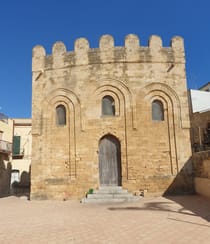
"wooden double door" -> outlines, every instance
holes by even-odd
[[[99,173],[100,185],[103,186],[120,186],[121,184],[121,157],[120,144],[119,140],[115,137],[111,135],[106,135],[100,140],[99,145]]]

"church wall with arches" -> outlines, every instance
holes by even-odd
[[[99,48],[90,48],[89,42],[84,38],[76,39],[74,51],[68,52],[63,42],[57,42],[53,46],[51,55],[47,55],[43,46],[36,46],[33,50],[32,69],[33,73],[32,80],[33,89],[32,112],[32,134],[33,138],[31,176],[31,199],[79,199],[85,196],[89,189],[96,189],[103,185],[115,184],[127,189],[131,192],[143,191],[149,194],[162,195],[173,185],[174,192],[193,187],[189,181],[183,180],[187,177],[191,179],[190,161],[191,157],[191,150],[189,132],[189,113],[186,83],[184,46],[182,37],[173,37],[169,47],[163,47],[161,38],[157,36],[151,36],[147,47],[141,47],[139,38],[135,35],[131,34],[125,38],[125,46],[121,47],[114,46],[114,38],[109,35],[101,36],[99,43]]]

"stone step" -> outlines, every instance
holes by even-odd
[[[102,189],[99,188],[99,189],[93,191],[94,194],[125,194],[129,192],[125,189],[117,189],[119,188],[114,189],[110,189],[106,188]]]
[[[127,194],[122,193],[118,194],[109,194],[111,193],[106,194],[102,193],[102,194],[100,193],[96,193],[98,194],[88,194],[87,198],[92,198],[97,199],[101,198],[103,199],[108,198],[106,199],[116,198],[114,199],[119,198],[130,198],[134,196],[130,193],[125,193]]]
[[[124,190],[121,186],[104,186],[98,188],[100,189],[94,190],[92,194],[88,194],[86,198],[83,198],[81,202],[84,203],[108,203],[127,202],[132,202],[137,201],[142,197],[134,196],[133,195],[133,194],[128,192],[125,188]]]
[[[101,186],[100,185],[99,190],[108,190],[106,189],[114,190],[118,190],[116,189],[121,190],[123,189],[122,186]]]
[[[81,202],[84,203],[115,203],[130,202],[134,202],[139,200],[140,198],[137,199],[136,197],[131,197],[133,198],[114,198],[106,199],[108,198],[104,199],[100,198],[101,199],[87,198],[83,198]]]

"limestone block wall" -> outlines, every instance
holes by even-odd
[[[210,136],[209,138],[210,132],[210,111],[206,111],[204,112],[200,112],[192,113],[191,116],[191,137],[192,147],[194,151],[200,151],[209,150],[210,146]]]
[[[68,52],[63,42],[56,42],[53,46],[51,55],[47,55],[43,46],[37,46],[33,48],[32,73],[33,98],[32,103],[32,135],[33,139],[32,152],[31,185],[31,199],[41,198],[62,199],[83,197],[89,188],[96,188],[100,186],[99,177],[99,166],[98,151],[100,139],[107,135],[112,135],[120,141],[122,186],[133,192],[141,189],[151,193],[162,194],[175,183],[176,187],[181,189],[184,183],[176,182],[178,174],[183,174],[185,165],[190,163],[191,153],[189,130],[189,111],[186,84],[184,43],[182,37],[173,37],[169,47],[163,47],[161,38],[157,36],[151,36],[147,47],[141,46],[139,38],[135,35],[131,34],[125,37],[125,47],[115,47],[113,37],[109,35],[101,36],[99,43],[99,48],[90,48],[89,42],[84,38],[76,39],[74,47],[74,51]],[[110,96],[114,99],[115,107],[115,116],[103,116],[101,110],[103,96]],[[156,100],[160,101],[164,109],[164,118],[161,122],[152,120],[152,103]],[[66,112],[66,126],[56,126],[56,108],[60,105],[64,105]]]
[[[195,192],[206,197],[210,197],[210,151],[205,151],[207,152],[200,152],[194,153],[193,158],[194,169],[195,175]]]

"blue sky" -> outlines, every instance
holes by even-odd
[[[31,116],[31,55],[33,46],[38,44],[43,45],[46,49],[48,54],[50,54],[53,43],[59,40],[63,41],[69,51],[73,49],[75,39],[81,37],[85,37],[89,40],[91,48],[98,47],[98,41],[101,35],[106,34],[112,34],[115,40],[115,45],[124,45],[124,38],[128,33],[133,33],[138,35],[143,46],[147,45],[149,37],[154,34],[161,36],[164,46],[169,46],[171,38],[176,35],[182,36],[185,40],[185,46],[187,65],[186,63],[187,72],[188,88],[196,89],[206,82],[210,81],[210,0],[176,0],[172,1],[166,0],[62,0],[7,0],[0,3],[0,85],[0,112],[4,113],[12,118]]]

